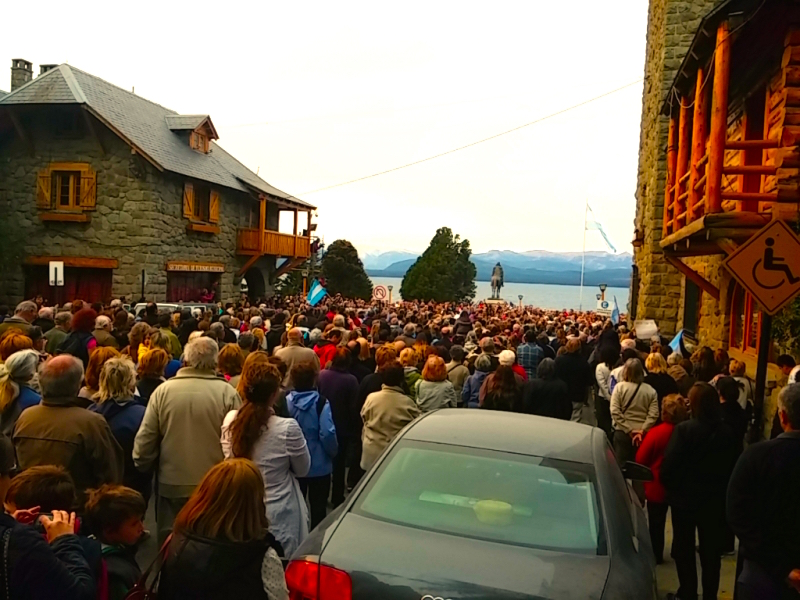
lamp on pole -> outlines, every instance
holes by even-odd
[[[392,294],[393,286],[391,285],[387,286],[387,287],[389,294],[389,295],[388,301],[390,305],[392,302]]]
[[[518,295],[519,303],[519,307],[522,308],[523,304],[522,305],[523,295],[519,294],[521,295]]]
[[[603,283],[599,285],[599,288],[601,292],[601,300],[604,300],[605,298],[605,292],[607,289],[607,284]]]
[[[602,296],[601,294],[597,294],[596,297],[597,300],[600,301],[602,300]]]
[[[304,268],[302,272],[303,280],[303,298],[305,299],[307,296],[308,291],[307,288],[309,274],[309,270],[306,266],[306,268]]]

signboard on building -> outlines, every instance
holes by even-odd
[[[220,273],[224,272],[224,265],[220,263],[206,263],[182,261],[170,261],[166,263],[166,270],[169,272],[197,272]]]
[[[725,266],[739,283],[749,292],[767,314],[772,315],[776,313],[800,293],[800,239],[782,220],[773,220],[740,247],[723,262]]]
[[[49,261],[49,286],[64,286],[64,261]]]

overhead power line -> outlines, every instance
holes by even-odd
[[[312,194],[347,185],[383,175],[407,168],[457,152],[512,133],[533,125],[550,119],[604,98],[641,83],[644,79],[640,78],[637,80],[615,89],[592,98],[516,127],[477,141],[425,158],[393,168],[351,180],[301,193],[301,196]]]

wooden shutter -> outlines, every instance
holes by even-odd
[[[183,202],[183,216],[187,218],[192,219],[194,214],[194,196],[193,185],[190,183],[185,183],[184,189]]]
[[[42,210],[48,210],[52,209],[51,184],[51,178],[49,169],[45,169],[38,174],[37,181],[37,190],[36,201],[37,209]]]
[[[80,207],[85,210],[94,210],[96,207],[96,175],[94,171],[87,167],[81,172],[80,199]]]
[[[219,195],[217,191],[211,189],[210,193],[209,206],[209,223],[219,223],[219,212],[220,206]]]

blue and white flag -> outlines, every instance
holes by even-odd
[[[324,298],[327,293],[327,291],[320,283],[316,278],[310,287],[307,297],[308,302],[311,306],[315,306]]]
[[[611,315],[611,320],[614,325],[618,325],[620,321],[620,313],[616,297],[614,297],[614,304]]]
[[[588,211],[591,215],[591,220],[586,219],[586,230],[595,230],[599,231],[607,245],[613,253],[616,253],[616,249],[609,239],[607,235],[603,229],[599,221],[597,221],[595,216],[590,206],[587,204]]]

